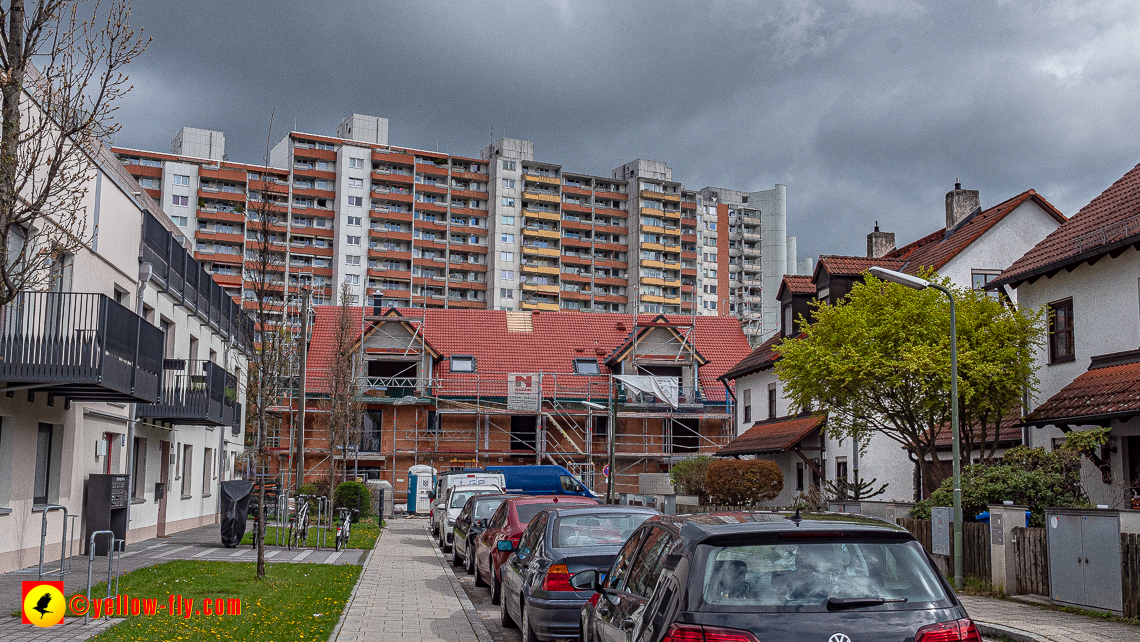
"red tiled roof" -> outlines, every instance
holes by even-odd
[[[1140,414],[1140,349],[1095,357],[1088,371],[1083,373],[1037,408],[1026,418],[1026,424],[1042,426],[1059,423],[1080,425]]]
[[[634,330],[633,316],[628,314],[586,313],[564,311],[534,313],[531,318],[534,332],[508,332],[506,311],[491,310],[447,309],[398,309],[399,317],[385,317],[385,321],[401,318],[420,328],[425,342],[442,356],[471,355],[476,359],[477,374],[450,373],[450,359],[440,358],[434,368],[434,376],[442,381],[436,388],[447,388],[447,381],[478,380],[484,394],[506,393],[506,378],[486,375],[514,373],[556,373],[575,385],[585,386],[591,378],[586,376],[563,377],[574,372],[574,358],[597,358],[601,375],[611,374],[604,358],[629,339]],[[724,402],[726,392],[718,379],[749,350],[748,343],[736,318],[728,316],[698,316],[690,337],[697,352],[704,361],[699,370],[702,392],[709,400]],[[327,369],[338,306],[318,306],[311,340],[307,373],[307,390],[321,392],[320,381]],[[685,332],[694,317],[666,314],[665,321],[678,325],[678,331]],[[648,324],[661,319],[661,315],[638,315],[638,324]],[[361,307],[350,310],[358,327],[363,320]],[[596,384],[604,377],[595,377],[594,388],[603,389]],[[358,341],[361,335],[358,329],[352,341]]]
[[[1027,201],[1032,200],[1046,212],[1062,223],[1067,219],[1047,201],[1031,189],[988,209],[982,211],[958,226],[951,235],[946,236],[945,229],[940,229],[907,245],[900,247],[885,255],[886,258],[904,259],[905,263],[900,271],[910,274],[917,274],[924,268],[939,270],[951,260],[1005,217]]]
[[[820,269],[826,269],[829,275],[833,276],[854,277],[860,276],[871,267],[878,266],[896,270],[901,269],[905,262],[901,259],[887,257],[873,258],[854,256],[821,255],[812,278],[813,282],[817,282]]]
[[[728,444],[716,454],[720,456],[783,452],[791,448],[814,431],[822,427],[826,421],[826,415],[816,414],[781,418],[756,423],[744,433]]]
[[[998,442],[1021,442],[1022,434],[1020,411],[1018,410],[1006,416],[1002,421],[999,427],[998,434]],[[948,447],[952,446],[952,429],[949,423],[940,427],[938,436],[935,441],[936,447]],[[991,435],[987,435],[987,443],[992,443],[993,439]]]
[[[777,299],[782,298],[784,291],[787,290],[794,294],[800,294],[815,295],[817,290],[811,276],[807,275],[784,275],[781,284],[777,293]]]
[[[1081,261],[1100,254],[1095,250],[1108,247],[1140,234],[1140,183],[1140,165],[1137,165],[1006,269],[997,280],[998,283],[1010,283],[1015,285],[1038,274],[1062,267],[1073,261]]]
[[[775,352],[774,348],[783,337],[779,332],[764,342],[723,374],[721,376],[721,380],[737,379],[751,373],[766,369],[774,364],[779,359],[779,354]]]

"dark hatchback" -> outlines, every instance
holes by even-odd
[[[595,571],[584,571],[571,578],[573,587],[598,590],[581,610],[580,642],[708,642],[756,642],[760,640],[942,642],[980,642],[978,631],[949,585],[913,536],[902,529],[874,519],[821,517],[768,513],[720,513],[703,515],[656,517],[644,523],[622,548],[603,581]]]
[[[474,574],[475,570],[474,541],[487,526],[490,519],[503,501],[511,496],[504,494],[490,494],[488,495],[477,495],[470,497],[457,517],[453,529],[452,562],[454,566],[464,565],[468,575]]]
[[[517,547],[501,567],[502,592],[500,606],[501,625],[518,625],[522,630],[524,642],[571,638],[578,636],[580,609],[593,592],[573,589],[569,582],[573,575],[589,569],[604,573],[626,540],[644,521],[660,513],[654,509],[625,506],[594,506],[574,508],[546,509],[532,518]],[[509,540],[500,543],[514,548]]]

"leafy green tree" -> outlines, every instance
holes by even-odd
[[[713,503],[736,506],[753,505],[778,497],[783,488],[783,475],[778,465],[771,460],[752,460],[718,459],[709,464],[707,476],[707,487]]]
[[[670,480],[681,494],[698,496],[699,500],[702,504],[708,503],[707,476],[709,466],[713,460],[712,456],[702,455],[683,460],[675,464],[669,472]]]
[[[837,304],[816,303],[813,323],[802,322],[803,337],[783,341],[776,349],[781,356],[775,367],[794,405],[826,411],[831,435],[865,442],[878,432],[899,443],[920,468],[928,488],[937,488],[949,474],[949,462],[938,460],[936,450],[939,435],[950,430],[950,394],[949,305],[944,296],[934,289],[914,290],[868,276]],[[953,290],[956,299],[959,364],[960,442],[963,466],[969,463],[972,455],[992,460],[1002,419],[1019,417],[1023,396],[1037,386],[1032,354],[1044,336],[1040,313],[1016,309],[982,292],[954,287],[945,278],[939,282]],[[930,272],[923,277],[936,279]]]

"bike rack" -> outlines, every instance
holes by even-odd
[[[67,507],[60,505],[48,505],[43,507],[42,518],[40,551],[39,556],[39,565],[36,569],[30,568],[16,571],[12,574],[29,574],[38,573],[38,580],[42,581],[45,576],[62,578],[63,576],[71,573],[70,551],[68,545],[68,521],[69,517]],[[61,556],[58,569],[50,569],[45,573],[44,563],[48,525],[48,513],[57,510],[63,510],[61,550]],[[73,519],[79,515],[69,516]]]
[[[89,622],[93,564],[95,555],[95,540],[98,535],[108,535],[110,539],[108,549],[108,562],[107,589],[106,598],[111,598],[111,580],[113,574],[115,579],[115,594],[118,595],[118,574],[114,572],[114,563],[117,556],[116,551],[125,540],[116,539],[112,530],[99,530],[91,533],[89,544],[89,565],[86,597],[87,595],[88,611],[84,615],[84,626]]]

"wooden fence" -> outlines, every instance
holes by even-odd
[[[1016,556],[1016,585],[1013,589],[1019,594],[1029,594],[1046,596],[1050,595],[1048,553],[1045,528],[1013,527],[1012,538]]]
[[[1121,533],[1121,542],[1122,583],[1123,613],[1125,617],[1140,617],[1140,534],[1134,533]]]
[[[988,524],[967,521],[963,526],[963,572],[965,576],[975,578],[987,582],[991,580],[990,530]],[[896,521],[915,536],[925,550],[933,555],[931,521],[899,517]],[[952,556],[935,556],[943,572],[949,577],[953,576]],[[951,551],[953,551],[953,532],[951,532]]]

